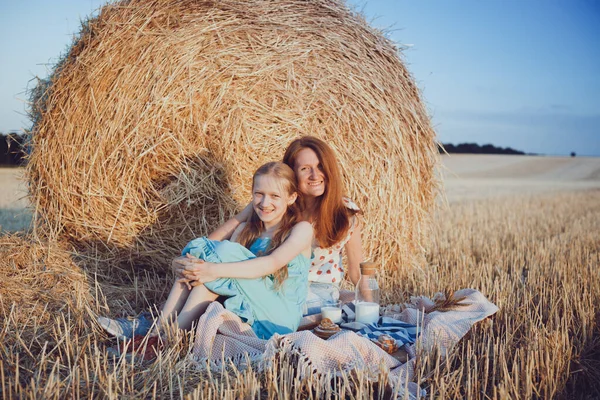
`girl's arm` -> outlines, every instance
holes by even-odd
[[[363,260],[362,244],[361,237],[361,230],[362,224],[358,216],[355,216],[356,220],[356,226],[353,233],[344,248],[346,253],[348,264],[348,277],[355,286],[360,277],[360,264]]]
[[[205,263],[205,261],[199,258],[197,258],[188,253],[184,256],[176,257],[172,262],[172,269],[178,282],[185,283],[188,287],[190,289],[195,286],[198,286],[200,283],[187,278],[184,274],[185,268],[186,266],[195,267],[193,268],[195,271],[197,265],[199,269],[201,265]],[[230,240],[233,242],[237,242],[237,238],[243,229],[246,224],[245,221],[238,226],[232,234]]]
[[[251,214],[252,206],[250,202],[243,210],[232,218],[227,221],[222,225],[218,227],[215,231],[211,232],[207,237],[212,240],[223,240],[230,239],[233,233],[240,224],[246,221]]]
[[[230,241],[234,242],[238,242],[237,240],[239,235],[242,231],[244,228],[246,224],[246,222],[243,222],[237,227],[231,236]]]
[[[188,265],[183,273],[187,279],[196,280],[202,283],[211,281],[220,278],[231,278],[252,279],[262,277],[273,273],[289,263],[295,257],[304,251],[309,251],[313,233],[312,226],[309,222],[304,221],[295,225],[287,239],[276,249],[269,255],[239,262],[223,263],[218,264],[206,262],[199,265]]]

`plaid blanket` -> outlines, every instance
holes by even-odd
[[[387,317],[381,317],[377,324],[370,324],[358,332],[359,335],[375,340],[382,334],[386,334],[395,339],[399,346],[415,343],[418,333],[417,325],[410,324]]]
[[[269,365],[276,354],[296,354],[299,360],[298,368],[302,376],[313,373],[339,375],[354,368],[369,369],[378,369],[382,364],[389,369],[390,381],[398,385],[400,394],[405,390],[414,397],[421,394],[420,390],[412,380],[414,376],[415,356],[415,344],[405,346],[410,359],[403,364],[382,350],[367,338],[351,331],[343,331],[326,340],[322,340],[309,331],[301,331],[285,335],[276,335],[267,341],[257,338],[251,328],[219,303],[213,302],[200,319],[190,360],[200,368],[221,368],[224,362],[232,362],[241,368],[246,361],[259,362],[259,365]],[[409,338],[417,334],[410,326],[419,326],[420,330],[418,340],[425,351],[438,347],[443,355],[466,334],[473,324],[497,312],[498,308],[487,300],[481,293],[473,289],[463,289],[455,293],[454,297],[465,297],[460,306],[444,311],[431,311],[434,303],[425,297],[413,298],[411,303],[402,311],[388,316],[399,323],[393,323],[387,318],[380,320],[375,329],[365,335],[377,335],[381,328],[394,328],[390,325],[402,323],[401,329],[407,329]],[[408,388],[404,387],[405,382],[410,382]]]
[[[418,335],[418,329],[417,325],[401,321],[401,320],[385,316],[381,316],[377,323],[367,324],[356,323],[354,324],[342,324],[342,328],[349,328],[357,331],[357,334],[372,340],[377,340],[380,335],[386,334],[395,339],[399,347],[415,343]],[[342,310],[342,318],[346,322],[355,320],[355,304],[350,302],[343,305]],[[358,327],[353,329],[352,325]]]

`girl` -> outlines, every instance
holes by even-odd
[[[231,236],[231,241],[216,241],[205,237],[193,240],[183,249],[182,256],[173,262],[178,277],[161,312],[161,320],[174,320],[181,329],[190,329],[193,323],[219,295],[226,296],[224,306],[250,325],[259,338],[268,339],[275,333],[283,334],[293,332],[298,328],[307,294],[309,261],[313,230],[308,222],[298,222],[299,214],[296,204],[297,186],[293,169],[280,162],[271,162],[260,167],[254,175],[250,215],[246,223],[240,223]],[[147,328],[139,323],[135,326],[135,321],[111,320],[101,317],[98,322],[108,331],[117,336],[126,337],[147,332]],[[187,260],[199,260],[193,272],[186,271],[180,266]]]
[[[294,170],[298,182],[299,200],[303,220],[309,222],[313,225],[315,236],[312,246],[311,263],[309,273],[310,287],[305,309],[305,315],[318,314],[322,305],[330,301],[339,300],[339,286],[344,277],[344,271],[342,263],[342,251],[346,254],[348,275],[351,282],[355,285],[360,277],[360,264],[363,260],[361,240],[361,225],[357,215],[360,209],[352,202],[343,196],[344,191],[337,161],[333,150],[324,142],[316,137],[306,136],[295,140],[289,145],[282,161]],[[227,239],[251,210],[250,205],[208,236],[212,239],[219,240]],[[186,268],[190,273],[201,266],[201,260],[179,259],[173,263],[174,268]],[[194,279],[193,274],[189,274],[190,279]]]

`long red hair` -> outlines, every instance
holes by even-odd
[[[312,136],[304,136],[293,141],[288,147],[282,161],[295,171],[295,165],[298,154],[301,150],[308,148],[316,153],[326,179],[325,192],[315,199],[317,203],[314,219],[315,236],[319,243],[320,247],[327,248],[342,240],[350,228],[350,218],[358,212],[348,209],[343,201],[344,188],[336,157],[331,147],[321,140]],[[304,210],[304,204],[302,200],[302,193],[299,193],[301,204]]]
[[[281,162],[269,162],[258,168],[253,177],[252,186],[254,190],[255,177],[269,175],[279,179],[283,189],[289,196],[298,192],[295,173],[289,166]],[[296,202],[288,206],[279,226],[277,230],[274,234],[264,254],[258,254],[263,255],[269,254],[285,241],[294,226],[300,220],[300,212]],[[249,249],[265,230],[264,224],[252,208],[252,212],[244,227],[237,238],[238,243]],[[287,265],[274,273],[275,283],[275,289],[278,289],[288,276],[288,270]]]

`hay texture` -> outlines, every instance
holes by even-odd
[[[29,237],[22,237],[14,235],[5,235],[0,237],[0,343],[12,346],[20,342],[26,342],[39,349],[49,340],[54,329],[66,318],[83,322],[92,313],[96,303],[91,294],[88,280],[82,270],[72,260],[69,252],[56,243],[40,243]],[[16,332],[10,327],[19,327]],[[80,322],[79,327],[86,326]]]
[[[288,144],[301,135],[314,135],[331,144],[340,160],[348,194],[364,210],[364,255],[394,269],[421,257],[437,186],[433,170],[438,157],[435,136],[413,79],[403,64],[395,45],[338,0],[277,0],[165,1],[134,0],[105,5],[97,18],[88,21],[67,55],[57,66],[53,75],[34,90],[32,108],[33,125],[28,173],[31,199],[37,210],[38,233],[65,238],[99,260],[164,266],[189,240],[209,232],[250,201],[251,173],[264,162],[281,159]]]

